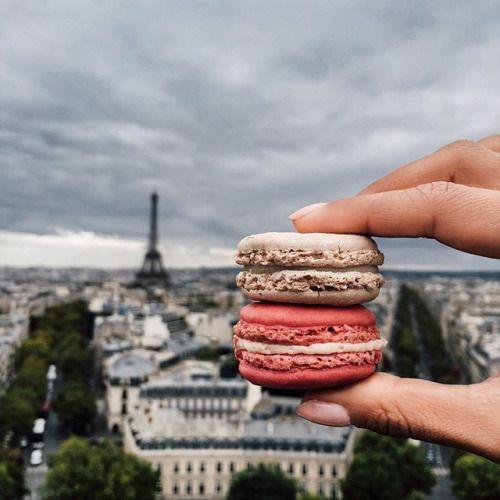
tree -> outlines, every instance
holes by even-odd
[[[87,373],[90,359],[90,352],[85,345],[83,337],[77,333],[74,332],[67,335],[61,342],[57,349],[56,362],[57,365],[66,379],[79,379],[84,378],[85,374]]]
[[[426,462],[422,450],[405,440],[383,436],[370,432],[364,432],[355,447],[355,455],[347,474],[342,483],[343,496],[352,500],[370,498],[376,500],[408,499],[414,490],[428,494],[435,483],[434,475]]]
[[[159,473],[153,469],[149,463],[134,456],[126,453],[105,439],[97,445],[92,445],[85,439],[73,437],[64,443],[49,461],[49,471],[44,488],[43,496],[44,500],[85,500],[97,498],[101,500],[154,500],[156,488],[159,480]]]
[[[50,345],[46,338],[37,335],[33,338],[29,338],[23,341],[17,353],[18,366],[26,359],[31,356],[43,359],[47,363],[49,363],[51,359]]]
[[[297,486],[295,481],[284,474],[277,466],[263,464],[259,464],[255,467],[253,467],[235,474],[232,479],[228,495],[226,500],[252,500],[256,499],[277,500],[295,500],[297,493]]]
[[[426,500],[427,497],[428,496],[423,493],[419,491],[413,490],[408,496],[406,500]]]
[[[12,431],[16,439],[20,437],[29,435],[36,417],[36,405],[37,397],[33,389],[13,387],[7,391],[2,406],[2,426],[5,431]]]
[[[28,491],[25,486],[22,462],[21,458],[17,450],[3,450],[0,459],[0,499],[11,500],[21,500]]]
[[[13,497],[13,492],[15,487],[15,483],[8,470],[7,464],[3,462],[0,462],[0,498],[19,498],[17,497]]]
[[[221,363],[219,371],[220,377],[224,379],[229,379],[237,377],[239,363],[237,359],[236,359],[232,353],[221,358]]]
[[[30,355],[24,360],[17,373],[14,384],[18,387],[29,388],[35,392],[38,400],[42,401],[46,393],[47,384],[46,380],[46,376],[48,365],[46,361],[34,355]]]
[[[300,495],[299,500],[327,500],[327,497],[324,497],[326,496],[319,494],[305,493]]]
[[[54,401],[54,409],[58,415],[62,424],[75,433],[80,434],[85,432],[89,424],[96,415],[96,405],[93,393],[88,388],[84,382],[79,381],[66,382]]]
[[[344,497],[350,500],[365,500],[369,498],[371,500],[400,500],[404,498],[402,481],[398,473],[398,469],[397,465],[390,455],[379,451],[367,452],[369,451],[356,454],[345,478],[342,482],[342,489]]]
[[[476,456],[472,454],[466,453],[456,460],[451,471],[452,487],[453,492],[458,499],[463,500],[496,500],[500,498],[500,465],[497,465],[484,458]]]
[[[219,358],[221,354],[220,349],[216,347],[209,346],[205,346],[203,347],[197,351],[196,355],[196,359],[204,361],[217,361]]]

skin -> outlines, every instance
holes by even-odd
[[[428,156],[398,168],[370,185],[354,197],[306,207],[289,216],[298,232],[354,233],[388,237],[428,237],[459,250],[491,258],[500,258],[500,135],[493,135],[476,142],[462,140],[448,145]],[[465,449],[500,463],[500,420],[498,416],[500,405],[500,373],[481,383],[469,385],[445,385],[417,379],[402,379],[386,373],[376,373],[370,378],[348,386],[308,393],[297,411],[300,416],[318,423],[335,426],[352,424],[384,434],[419,439]]]

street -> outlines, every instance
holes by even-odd
[[[38,500],[41,498],[40,489],[45,482],[48,470],[47,461],[50,454],[57,450],[63,439],[59,434],[58,429],[58,420],[56,414],[51,412],[47,421],[45,433],[45,443],[43,451],[43,463],[37,467],[30,466],[30,460],[31,448],[27,448],[23,453],[23,457],[26,465],[26,473],[25,475],[27,488],[30,490],[31,494],[26,496],[26,499],[34,500]]]
[[[421,445],[424,449],[427,461],[433,468],[437,482],[428,498],[435,500],[452,500],[455,498],[451,491],[450,472],[448,466],[448,461],[450,452],[450,448],[432,443],[422,442]],[[411,322],[411,326],[419,353],[419,359],[418,374],[421,379],[432,380],[432,377],[428,360],[430,360],[426,352],[418,322],[416,319],[414,304],[410,303]]]

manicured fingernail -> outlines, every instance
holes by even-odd
[[[322,202],[321,203],[317,203],[311,204],[300,209],[294,212],[287,217],[292,221],[296,220],[301,217],[325,205],[327,203]]]
[[[342,406],[337,404],[314,400],[308,400],[300,404],[296,411],[297,415],[307,420],[320,424],[334,426],[345,426],[350,424],[350,418],[346,409]]]

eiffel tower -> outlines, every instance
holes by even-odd
[[[151,196],[150,230],[149,235],[148,249],[145,255],[142,267],[136,274],[136,284],[144,288],[156,287],[163,288],[169,288],[171,283],[169,274],[164,268],[162,262],[162,257],[157,247],[158,243],[158,194],[154,191]]]

